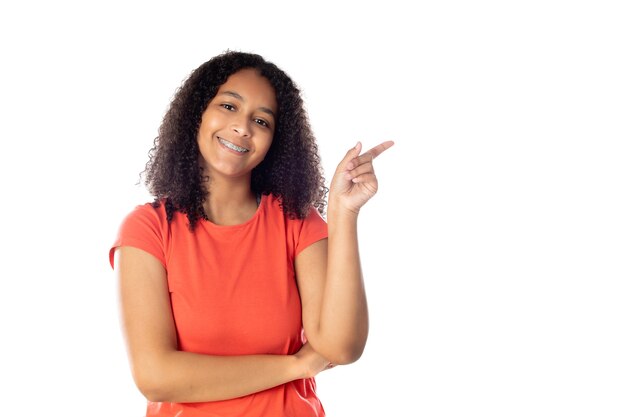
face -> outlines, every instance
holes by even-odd
[[[271,84],[254,69],[243,69],[231,75],[219,89],[216,95],[209,103],[203,114],[197,137],[201,157],[199,161],[210,178],[224,177],[250,180],[252,169],[262,162],[271,145],[275,127],[277,108],[275,93]]]

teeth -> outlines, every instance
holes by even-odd
[[[232,143],[221,138],[219,138],[220,143],[222,143],[222,144],[230,149],[234,150],[241,153],[244,153],[249,151],[248,149],[241,147],[238,146]]]

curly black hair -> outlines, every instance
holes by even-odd
[[[278,109],[273,140],[265,159],[252,171],[251,186],[253,192],[266,195],[272,194],[279,198],[283,212],[291,218],[305,218],[312,205],[324,216],[327,190],[315,137],[312,132],[299,89],[286,73],[260,55],[242,52],[226,51],[204,63],[192,72],[177,91],[164,117],[153,146],[149,153],[149,160],[142,174],[147,188],[155,198],[153,206],[157,207],[164,201],[168,221],[171,221],[176,210],[186,214],[192,232],[200,219],[208,219],[202,207],[209,193],[205,186],[207,178],[199,164],[199,152],[197,137],[202,115],[211,99],[215,97],[219,88],[229,76],[244,68],[254,68],[269,81],[275,91]]]

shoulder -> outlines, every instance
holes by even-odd
[[[169,234],[165,208],[163,204],[156,206],[152,203],[147,203],[137,206],[128,213],[123,219],[118,229],[117,234],[109,252],[109,260],[113,267],[113,254],[116,248],[122,246],[133,246],[147,251],[153,254],[164,263],[163,249],[165,241]]]
[[[137,205],[124,216],[119,227],[119,232],[124,234],[135,231],[144,230],[161,230],[167,223],[167,219],[164,204],[156,205],[153,203],[144,203],[146,204]]]
[[[166,220],[166,215],[164,202],[160,202],[156,203],[147,203],[135,206],[124,218],[123,223],[128,222],[149,222],[160,223],[164,220]]]
[[[284,213],[280,204],[280,198],[272,195],[266,197],[269,211],[275,213],[276,218],[283,222],[288,244],[295,256],[306,247],[319,240],[326,238],[328,234],[327,224],[315,207],[311,206],[305,218],[296,218]]]
[[[298,218],[294,216],[291,216],[283,211],[280,197],[271,194],[264,197],[267,202],[267,207],[269,212],[277,214],[283,217],[287,223],[297,224],[301,224],[310,222],[317,223],[326,223],[323,217],[315,207],[311,206],[305,218]]]

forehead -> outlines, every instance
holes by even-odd
[[[256,69],[248,68],[237,71],[229,76],[225,83],[220,86],[216,95],[234,93],[239,96],[243,101],[260,106],[271,108],[276,110],[276,98],[274,89],[267,78],[261,76]]]

